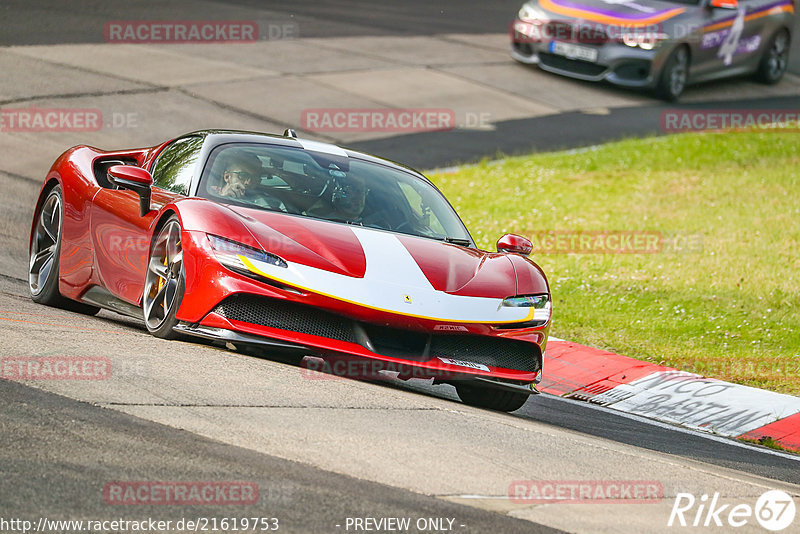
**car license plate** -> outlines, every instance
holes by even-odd
[[[482,364],[478,364],[471,362],[463,361],[450,358],[440,357],[438,358],[443,362],[452,365],[470,368],[489,372],[490,370],[488,367]]]
[[[550,42],[550,52],[559,55],[564,56],[570,59],[577,59],[590,62],[596,62],[597,60],[598,53],[597,49],[556,41]]]

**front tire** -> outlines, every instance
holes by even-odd
[[[687,84],[690,60],[688,49],[684,46],[680,46],[672,51],[668,57],[660,74],[658,83],[655,89],[655,95],[664,100],[672,102],[677,100],[683,92]]]
[[[37,303],[86,314],[93,315],[99,312],[99,308],[64,298],[59,291],[59,271],[63,224],[63,196],[61,186],[57,184],[50,189],[35,216],[36,224],[30,246],[29,269],[28,273],[29,283],[29,292],[33,301]]]
[[[455,385],[459,398],[466,404],[498,411],[509,412],[515,411],[522,407],[528,399],[529,395],[525,393],[520,393],[478,386],[465,382],[455,383]]]
[[[152,335],[164,339],[176,339],[181,336],[173,329],[178,323],[176,313],[183,298],[185,287],[185,273],[183,265],[182,238],[182,230],[179,219],[173,214],[161,228],[152,243],[145,280],[143,303],[144,318],[148,330]]]
[[[755,77],[759,82],[771,85],[776,83],[781,80],[788,66],[788,59],[790,44],[790,33],[785,29],[781,29],[772,36],[765,51],[763,56],[760,61]]]

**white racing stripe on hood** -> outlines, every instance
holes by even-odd
[[[253,260],[240,256],[244,264],[255,273],[312,292],[375,309],[404,315],[451,322],[506,323],[526,321],[533,317],[533,308],[502,307],[503,297],[493,298],[458,296],[435,290],[409,252],[396,236],[390,233],[361,228],[353,228],[354,233],[361,244],[366,258],[366,270],[363,279],[347,276],[289,261],[287,268]]]
[[[366,258],[366,270],[364,278],[369,284],[378,283],[390,285],[410,291],[412,288],[422,290],[428,293],[435,291],[426,276],[401,241],[393,234],[358,228],[353,228],[354,233],[361,244]]]

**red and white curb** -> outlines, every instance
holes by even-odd
[[[800,398],[792,396],[731,383],[646,362],[551,337],[548,341],[544,357],[544,377],[538,389],[543,392],[568,398],[583,400],[613,409],[728,437],[755,439],[770,437],[787,449],[800,451]]]

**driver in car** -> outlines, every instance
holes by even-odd
[[[230,155],[225,155],[225,165],[222,177],[224,184],[215,192],[222,196],[251,203],[274,210],[287,211],[286,207],[280,199],[265,194],[257,189],[261,182],[262,166],[260,159],[251,153],[238,151]]]

